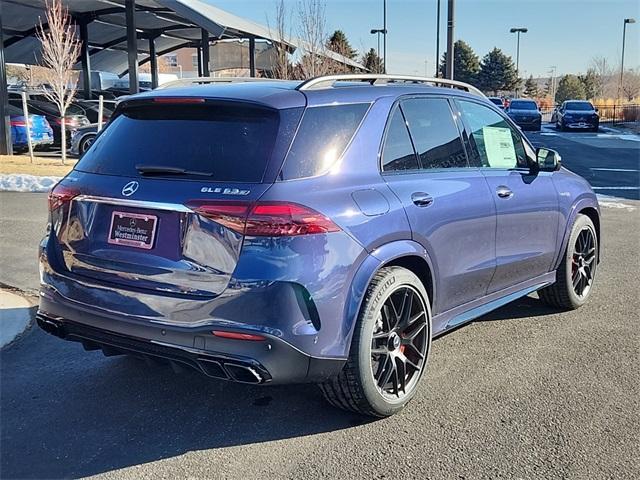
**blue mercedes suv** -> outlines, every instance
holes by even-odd
[[[211,377],[257,384],[316,382],[332,405],[368,415],[387,416],[399,411],[414,395],[426,367],[432,339],[517,298],[537,291],[542,301],[567,310],[585,304],[593,286],[600,250],[600,217],[597,199],[585,180],[560,166],[560,156],[550,149],[534,149],[514,123],[474,87],[454,81],[385,75],[323,76],[302,82],[278,81],[215,83],[165,88],[126,98],[72,171],[49,194],[49,226],[39,249],[41,282],[38,324],[47,332],[109,355],[126,354],[156,358],[173,365],[186,364]]]

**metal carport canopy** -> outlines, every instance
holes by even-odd
[[[237,38],[254,38],[263,39],[286,46],[292,53],[296,47],[292,42],[280,38],[263,26],[231,14],[200,0],[135,0],[135,22],[138,39],[156,36],[156,53],[161,55],[183,47],[197,46],[202,38],[202,29],[208,31],[210,40]],[[88,42],[90,49],[91,69],[109,71],[120,75],[127,71],[127,50],[125,0],[61,0],[76,21],[88,21]],[[6,63],[38,64],[40,51],[39,41],[35,38],[36,26],[45,21],[46,0],[3,0],[2,19],[5,45],[4,54]],[[149,42],[138,42],[139,63],[147,62],[149,55]],[[82,68],[79,62],[76,67]]]
[[[292,53],[300,45],[304,50],[304,43],[296,39],[283,39],[266,27],[246,19],[241,18],[200,0],[135,0],[135,23],[138,39],[155,38],[157,56],[165,54],[183,47],[196,47],[200,45],[203,29],[209,33],[210,40],[247,38],[262,39],[283,45]],[[125,0],[61,0],[75,20],[88,22],[88,41],[91,70],[109,71],[121,75],[128,70],[125,7]],[[45,22],[46,0],[2,0],[3,6],[2,20],[5,44],[4,49],[5,63],[37,64],[40,56],[39,41],[35,38],[36,28],[41,19]],[[361,64],[334,52],[326,51],[325,56],[356,68],[363,68]],[[145,41],[138,41],[138,63],[144,63],[149,60],[149,44]],[[82,69],[79,61],[75,68]]]

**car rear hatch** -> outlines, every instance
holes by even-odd
[[[44,116],[40,115],[29,115],[30,121],[31,133],[32,139],[37,141],[40,140],[52,139],[52,130],[48,122]]]
[[[52,232],[48,247],[61,268],[76,276],[127,288],[201,297],[217,296],[226,288],[239,258],[245,228],[237,222],[273,183],[269,167],[273,161],[279,166],[299,116],[299,108],[282,111],[244,103],[186,99],[164,100],[124,104],[76,166],[75,170],[56,187],[50,196]]]

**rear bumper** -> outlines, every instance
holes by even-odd
[[[102,349],[105,355],[131,354],[168,363],[174,367],[188,366],[210,377],[245,383],[262,384],[278,384],[318,382],[338,374],[344,365],[344,360],[315,358],[305,354],[281,339],[260,333],[266,339],[262,341],[250,341],[221,338],[212,335],[210,326],[197,328],[135,323],[111,317],[67,304],[64,300],[54,298],[49,293],[41,296],[39,309],[36,317],[38,325],[47,332],[63,339],[82,343],[86,350]],[[256,333],[251,331],[241,332],[234,328],[235,333]]]

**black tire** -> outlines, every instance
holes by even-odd
[[[79,143],[78,150],[80,154],[81,155],[85,153],[90,147],[95,139],[96,135],[94,134],[90,134],[92,135],[86,135]]]
[[[431,314],[428,295],[420,279],[409,270],[399,267],[384,267],[377,272],[369,286],[361,307],[355,327],[348,359],[340,375],[319,385],[327,401],[335,407],[374,417],[386,417],[399,412],[415,395],[420,380],[425,370],[431,345]],[[407,323],[407,329],[396,334],[389,319],[391,307],[396,314],[398,302],[401,307],[396,326]],[[385,385],[392,383],[393,392],[385,392]],[[417,317],[421,308],[425,316]],[[390,332],[385,337],[385,329]]]
[[[585,304],[591,293],[597,270],[599,249],[595,227],[591,219],[587,215],[579,214],[575,221],[561,262],[556,272],[556,283],[542,289],[538,292],[541,300],[554,307],[570,310],[576,309]],[[581,235],[590,237],[592,244],[583,246],[579,244],[579,238],[583,243]],[[585,280],[578,280],[586,283],[578,283],[577,288],[574,283],[575,276],[582,277],[583,270],[585,274]],[[576,250],[588,251],[592,253],[583,256],[576,253]]]

